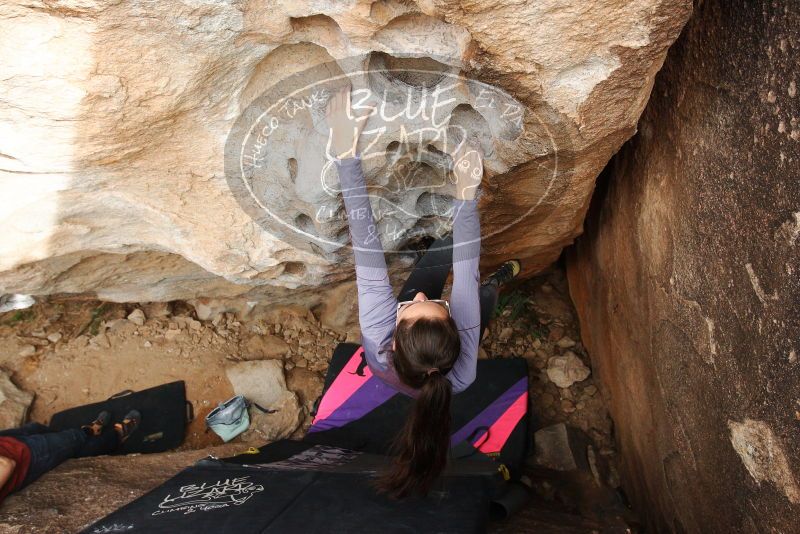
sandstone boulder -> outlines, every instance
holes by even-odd
[[[226,373],[235,393],[244,396],[250,401],[270,412],[265,414],[259,407],[253,406],[249,409],[250,419],[250,428],[242,434],[242,440],[254,444],[272,441],[288,437],[297,429],[301,421],[301,409],[296,395],[287,388],[282,362],[278,360],[243,361],[227,368]]]
[[[305,368],[296,367],[287,372],[287,380],[288,388],[297,394],[302,404],[309,410],[312,408],[314,403],[321,394],[324,385],[324,381],[320,374]]]
[[[14,384],[6,373],[0,371],[0,429],[12,428],[21,426],[25,421],[27,417],[29,408],[34,398],[33,394],[20,389]]]
[[[533,463],[538,466],[560,471],[570,471],[578,469],[588,470],[587,447],[590,442],[589,438],[577,428],[571,427],[563,423],[559,423],[537,430],[534,435],[534,442],[535,448],[533,458]]]
[[[254,407],[250,407],[250,428],[243,433],[241,439],[256,446],[269,442],[289,437],[297,429],[301,422],[301,411],[296,394],[287,391],[282,394],[278,401],[272,404],[270,408],[273,413],[264,413]]]
[[[236,395],[243,395],[250,401],[257,403],[267,409],[281,401],[284,396],[288,391],[285,379],[282,362],[277,360],[262,360],[241,362],[230,366],[226,370],[226,374]]]
[[[414,98],[459,73],[505,96],[481,102],[482,94],[462,91],[442,109],[452,125],[480,135],[487,154],[487,178],[481,200],[488,269],[510,256],[521,258],[528,274],[551,263],[579,232],[596,176],[614,152],[633,132],[666,52],[690,14],[690,0],[609,1],[578,10],[559,2],[472,2],[468,9],[456,0],[414,2],[284,2],[265,9],[259,3],[107,2],[89,0],[68,5],[7,3],[0,7],[0,72],[0,130],[4,139],[0,167],[0,223],[0,293],[80,293],[116,301],[162,301],[200,297],[285,298],[288,290],[307,289],[352,278],[352,268],[340,265],[349,255],[337,198],[319,185],[325,139],[310,121],[276,136],[257,191],[293,229],[284,233],[266,228],[242,206],[225,178],[225,145],[243,111],[276,82],[320,65],[337,76],[348,58],[355,58],[363,73],[352,77],[353,88],[415,90]],[[411,180],[427,180],[443,161],[434,137],[405,138],[399,127],[376,139],[375,157],[364,163],[368,181],[380,188],[395,169]],[[403,209],[379,219],[386,245],[405,247],[434,231],[427,222],[441,216],[434,193],[377,192],[376,203],[397,202]],[[393,270],[407,265],[391,259]]]

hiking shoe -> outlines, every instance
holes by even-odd
[[[514,259],[507,261],[484,281],[482,285],[494,284],[495,286],[499,287],[513,279],[521,272],[521,264],[519,260]]]
[[[89,435],[94,436],[99,436],[102,432],[105,426],[110,422],[111,414],[107,411],[104,410],[99,413],[96,418],[93,422],[87,425],[82,425],[81,429]]]
[[[120,443],[126,441],[130,436],[139,426],[141,422],[141,414],[136,410],[132,410],[125,415],[125,416],[121,422],[115,423],[114,428],[120,438]]]

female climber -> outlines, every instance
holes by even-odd
[[[416,265],[401,291],[399,298],[395,298],[388,276],[384,253],[374,220],[357,149],[358,140],[367,116],[355,117],[351,110],[350,90],[349,85],[334,93],[327,104],[326,117],[330,131],[328,152],[337,167],[348,219],[355,260],[360,325],[365,359],[372,373],[396,389],[416,398],[413,409],[395,443],[397,453],[391,469],[379,482],[380,489],[398,498],[426,494],[445,467],[450,445],[450,407],[452,394],[465,390],[475,379],[480,334],[494,312],[499,286],[519,274],[521,264],[515,260],[507,262],[483,284],[479,284],[480,221],[475,196],[483,176],[482,156],[479,149],[470,147],[465,138],[452,154],[456,192],[453,201],[454,218],[452,236],[434,241]],[[441,299],[442,289],[452,267],[453,279],[450,302]]]

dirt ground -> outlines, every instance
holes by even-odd
[[[286,371],[305,366],[320,383],[327,369],[327,361],[338,341],[359,339],[353,316],[346,327],[330,328],[323,325],[316,314],[298,306],[257,310],[245,316],[204,310],[198,321],[198,310],[184,302],[141,304],[117,304],[53,298],[28,309],[0,314],[0,365],[20,388],[35,393],[29,419],[45,423],[59,410],[104,399],[124,389],[139,390],[175,380],[184,380],[196,414],[182,449],[194,449],[222,443],[214,434],[205,431],[204,416],[219,403],[234,395],[224,367],[242,359],[253,359],[265,339],[271,339],[287,350],[283,359]],[[571,352],[589,366],[562,270],[556,269],[511,288],[502,295],[497,316],[482,344],[481,357],[496,358],[521,355],[529,361],[534,425],[538,427],[562,421],[584,430],[594,441],[600,454],[610,457],[614,455],[611,423],[601,395],[591,376],[567,388],[558,388],[548,377],[546,370],[550,358]],[[300,436],[310,423],[307,401],[303,406],[304,422],[294,435]],[[145,314],[143,319],[125,319],[138,308]]]
[[[204,416],[218,404],[234,395],[224,369],[247,353],[249,340],[274,331],[274,326],[259,317],[241,323],[230,313],[221,314],[216,321],[196,321],[194,309],[184,303],[131,305],[53,299],[22,311],[13,311],[0,315],[0,365],[20,388],[36,394],[30,413],[30,420],[46,423],[54,413],[73,406],[100,401],[126,389],[139,390],[176,380],[184,380],[195,414],[182,449],[193,449],[223,443],[215,434],[205,431]],[[337,340],[347,337],[328,330],[316,340],[319,354],[330,354]],[[141,326],[124,318],[136,309],[142,309],[148,318]],[[289,345],[295,355],[301,342],[296,332],[286,329]],[[273,311],[287,320],[298,320],[296,309],[284,308]],[[313,360],[304,364],[322,377],[327,367]],[[287,358],[286,365],[293,366],[292,360]]]
[[[498,313],[482,343],[482,348],[488,358],[520,356],[528,360],[532,413],[534,428],[561,422],[579,428],[589,435],[599,448],[599,452],[607,456],[614,456],[613,426],[600,391],[591,375],[567,388],[559,387],[549,379],[547,369],[550,358],[573,354],[588,368],[592,368],[590,359],[581,341],[580,330],[564,273],[560,268],[553,269],[501,294]]]

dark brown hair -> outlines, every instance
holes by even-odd
[[[452,387],[445,375],[449,372],[460,353],[460,340],[455,322],[450,316],[446,319],[419,318],[413,321],[403,320],[397,326],[394,337],[395,345],[393,362],[399,378],[405,384],[420,391],[402,430],[395,439],[393,450],[395,457],[391,468],[378,482],[379,489],[397,498],[427,494],[433,483],[445,468],[450,444],[450,410]]]

